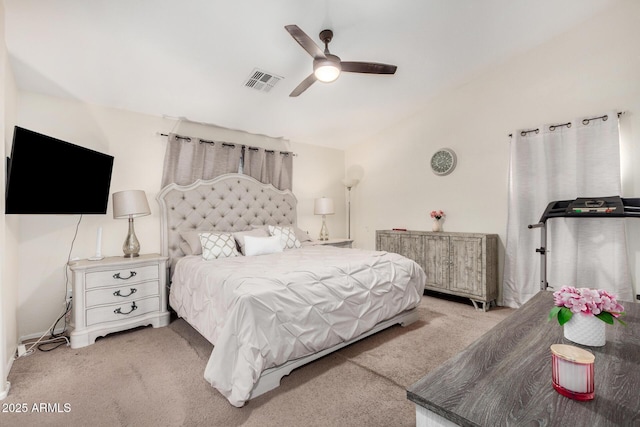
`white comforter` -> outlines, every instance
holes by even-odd
[[[235,406],[242,406],[250,397],[254,385],[264,370],[322,350],[351,339],[371,329],[377,324],[419,304],[425,283],[425,273],[415,262],[393,253],[319,246],[310,246],[269,255],[229,258],[205,261],[199,256],[185,257],[177,263],[172,280],[170,303],[175,311],[215,345],[203,376]]]

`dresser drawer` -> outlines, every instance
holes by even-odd
[[[125,303],[134,300],[138,300],[150,296],[154,296],[159,294],[159,285],[157,280],[140,283],[133,283],[114,287],[93,289],[86,292],[85,306],[88,308],[98,305],[117,303]]]
[[[86,309],[86,326],[89,326],[106,322],[131,319],[160,309],[159,304],[159,296],[141,299],[134,299],[118,304],[114,304]]]
[[[120,285],[124,286],[129,284],[138,283],[151,280],[157,280],[159,276],[158,268],[157,265],[146,265],[148,266],[134,267],[95,272],[90,272],[86,274],[86,283],[85,285],[87,289],[106,286],[116,286]]]

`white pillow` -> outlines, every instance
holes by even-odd
[[[234,257],[239,256],[236,246],[236,242],[232,234],[228,233],[213,233],[205,232],[199,234],[202,248],[202,257],[206,260],[211,260],[219,258]]]
[[[289,227],[285,227],[268,225],[269,233],[273,236],[277,236],[280,238],[283,248],[287,249],[294,248],[301,248],[301,243],[296,236],[294,228]]]
[[[238,232],[234,232],[233,235],[236,241],[240,251],[240,253],[245,255],[245,240],[246,236],[259,237],[269,237],[270,235],[266,228],[256,228],[251,230]]]
[[[245,256],[254,256],[282,252],[283,250],[279,236],[265,237],[257,237],[246,235],[244,238],[244,252]]]

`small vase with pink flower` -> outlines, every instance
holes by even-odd
[[[433,220],[432,227],[432,231],[435,232],[442,232],[443,230],[442,226],[442,222],[445,216],[445,213],[441,210],[435,210],[431,211],[430,215]]]
[[[564,327],[563,333],[565,338],[577,344],[596,347],[604,346],[606,342],[606,324],[614,324],[614,319],[624,325],[626,324],[618,317],[624,315],[624,307],[617,302],[616,296],[602,289],[578,288],[570,286],[564,286],[559,290],[554,292],[554,305],[549,314],[549,320],[556,316],[560,325]]]

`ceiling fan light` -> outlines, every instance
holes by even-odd
[[[319,81],[327,83],[336,80],[339,76],[341,71],[341,67],[333,61],[326,60],[317,62],[314,67],[314,75]]]

